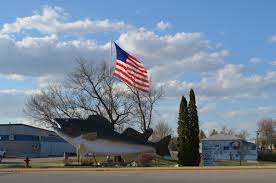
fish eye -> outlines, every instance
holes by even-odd
[[[57,127],[61,129],[61,126],[57,123],[56,122]]]

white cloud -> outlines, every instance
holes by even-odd
[[[216,103],[210,103],[204,106],[199,108],[199,112],[202,113],[208,113],[213,111],[217,109],[217,107]]]
[[[36,89],[0,89],[0,95],[20,95],[18,94],[23,95],[28,95],[35,94],[40,92],[40,90]]]
[[[66,22],[67,15],[62,8],[56,7],[45,6],[40,14],[36,12],[34,15],[27,17],[18,17],[14,23],[7,23],[3,25],[3,29],[1,31],[2,34],[7,34],[19,32],[23,30],[37,30],[43,33],[52,34],[62,33],[73,34],[90,33],[112,31],[118,31],[127,30],[132,28],[132,26],[127,24],[123,22],[112,22],[108,19],[102,20],[92,20],[88,19],[73,21],[75,22]]]
[[[276,65],[276,61],[272,61],[265,59],[256,57],[252,57],[249,61],[249,63],[254,64],[263,64],[274,65],[272,66]]]
[[[20,41],[15,42],[17,47],[20,48],[27,48],[42,47],[44,45],[54,44],[58,42],[58,39],[56,35],[49,35],[51,36],[39,37],[26,37],[24,38]]]
[[[276,109],[271,106],[260,106],[256,108],[246,109],[242,109],[240,110],[227,112],[226,115],[233,118],[233,117],[237,117],[256,115],[262,115],[271,113],[275,113],[276,111]]]
[[[32,37],[28,37],[24,38],[20,41],[16,41],[10,38],[0,38],[0,55],[1,59],[0,64],[0,75],[7,75],[11,73],[18,75],[25,76],[42,76],[52,74],[63,74],[69,72],[75,65],[76,59],[81,57],[89,60],[100,61],[107,60],[109,56],[109,45],[99,45],[95,42],[90,40],[82,41],[77,40],[67,41],[60,41],[56,35],[50,35],[52,36],[38,37],[40,38]]]
[[[160,36],[153,32],[144,29],[140,29],[135,31],[134,30],[121,34],[118,39],[119,44],[130,53],[138,57],[152,73],[153,78],[160,78],[178,76],[187,71],[199,72],[212,71],[223,66],[225,57],[229,54],[226,50],[220,50],[213,52],[209,51],[210,46],[209,41],[205,39],[203,34],[199,33],[178,33],[171,35]],[[42,37],[25,37],[21,40],[17,41],[7,37],[0,37],[0,57],[2,58],[0,62],[0,74],[6,74],[13,73],[24,76],[41,76],[55,74],[63,74],[71,70],[75,64],[75,60],[81,57],[90,60],[99,61],[108,60],[110,47],[109,43],[99,45],[96,41],[88,40],[75,40],[61,41],[57,35],[53,34]],[[13,50],[13,54],[8,54],[9,50]],[[174,69],[174,72],[169,71]]]
[[[207,51],[209,46],[208,41],[204,37],[203,33],[188,33],[180,32],[173,35],[169,35],[161,36],[158,35],[154,32],[143,29],[138,29],[140,30],[131,31],[121,34],[117,42],[130,53],[137,55],[141,58],[147,58],[147,60],[144,60],[144,63],[151,62],[150,65],[162,64],[166,63],[170,60],[178,60],[187,57],[191,56],[200,51]]]
[[[165,86],[166,92],[169,96],[173,97],[177,97],[182,96],[183,92],[187,93],[190,89],[190,88],[194,88],[201,101],[202,100],[209,99],[228,99],[232,100],[239,99],[259,97],[266,97],[271,96],[276,89],[276,72],[269,72],[264,75],[258,75],[244,76],[242,73],[244,66],[240,65],[226,64],[223,68],[219,69],[213,74],[208,75],[204,77],[198,82],[188,82],[176,80],[165,81],[160,84]]]
[[[150,71],[154,81],[162,81],[171,79],[175,79],[182,75],[183,74],[189,72],[199,72],[197,73],[211,72],[216,70],[223,66],[225,63],[225,57],[227,57],[228,53],[227,51],[223,50],[219,52],[210,53],[206,52],[200,52],[196,53],[192,56],[181,60],[177,60],[173,63],[169,62],[166,64],[161,65],[157,65],[151,68]]]
[[[271,36],[270,40],[273,42],[276,42],[276,35],[272,35],[274,36]]]
[[[118,40],[118,43],[131,54],[137,56],[137,58],[141,60],[150,71],[153,80],[161,80],[175,78],[186,72],[211,72],[221,67],[225,64],[225,59],[228,55],[228,50],[221,50],[211,51],[212,49],[210,42],[206,39],[202,33],[194,32],[196,33],[187,33],[181,32],[171,35],[160,36],[154,32],[143,29],[138,29],[140,30],[131,31],[121,34]]]
[[[66,77],[66,75],[64,74],[57,74],[53,75],[47,75],[36,77],[36,82],[34,84],[39,87],[46,87],[50,84],[54,84],[57,85],[64,82]]]
[[[204,122],[200,125],[200,129],[201,129],[207,134],[205,135],[209,135],[212,130],[215,129],[217,130],[221,128],[222,124],[216,121],[207,121],[209,122]]]
[[[38,90],[26,89],[25,90],[21,89],[20,90],[16,89],[1,89],[0,92],[0,118],[0,123],[16,122],[21,123],[25,122],[25,120],[21,120],[23,121],[19,120],[22,119],[24,115],[23,112],[24,105],[26,101],[26,97],[32,94],[40,92]]]
[[[25,79],[25,77],[21,75],[17,74],[0,74],[0,79],[13,80],[15,80],[20,81]]]
[[[264,60],[260,58],[256,57],[253,57],[249,59],[249,63],[256,64],[260,64],[264,62]]]
[[[164,30],[165,30],[171,27],[171,24],[169,22],[161,21],[156,24],[157,29]]]
[[[270,64],[274,66],[276,66],[276,61],[272,61]]]

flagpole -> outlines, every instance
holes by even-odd
[[[111,80],[111,71],[112,57],[112,39],[111,37],[110,44],[110,55],[109,68],[109,72],[110,82]]]
[[[111,37],[110,44],[110,54],[109,69],[109,85],[110,89],[109,94],[109,107],[112,115],[112,93],[111,78],[111,71],[112,57],[112,39]]]

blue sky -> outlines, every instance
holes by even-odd
[[[238,130],[247,129],[253,133],[258,120],[265,117],[276,118],[276,98],[274,93],[276,88],[276,26],[274,22],[276,1],[240,1],[236,0],[228,1],[215,0],[209,1],[198,0],[188,1],[134,1],[130,2],[125,0],[109,1],[105,0],[97,1],[1,1],[0,13],[0,123],[28,121],[22,112],[24,102],[29,95],[36,92],[48,82],[56,80],[72,70],[75,58],[82,56],[88,59],[104,60],[108,58],[108,43],[111,38],[116,41],[125,49],[139,58],[149,69],[155,82],[164,85],[167,89],[165,99],[156,107],[156,121],[162,118],[170,123],[171,127],[176,127],[177,111],[181,95],[186,95],[192,86],[198,96],[198,103],[201,125],[206,131],[226,125]]]

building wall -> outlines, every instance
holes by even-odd
[[[37,147],[41,146],[39,142],[31,141],[0,141],[0,149],[2,149],[6,151],[6,156],[11,157],[23,157],[27,156],[34,157],[38,157],[40,153],[39,149]]]
[[[58,136],[53,132],[37,128],[32,127],[25,125],[15,125],[11,124],[9,125],[0,125],[0,149],[6,150],[6,155],[10,157],[22,157],[26,156],[35,157],[58,156],[62,156],[64,152],[75,153],[75,148],[70,144]]]

